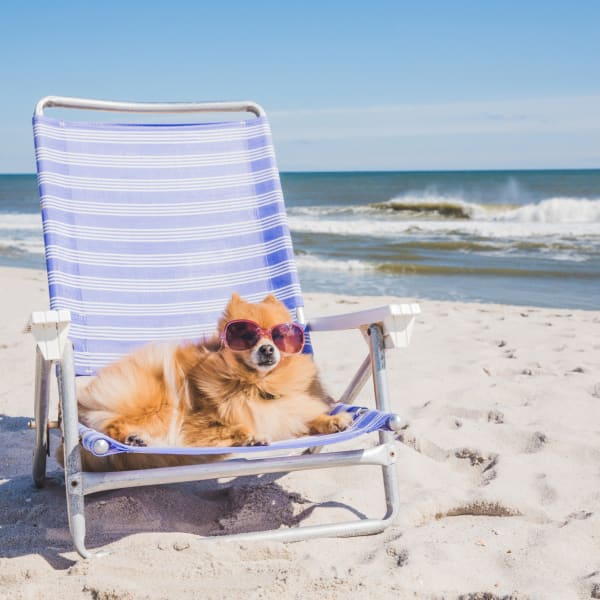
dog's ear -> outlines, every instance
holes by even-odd
[[[223,314],[225,318],[230,318],[235,308],[244,303],[243,299],[240,296],[237,292],[233,292],[233,293],[225,309]]]
[[[264,303],[279,304],[279,300],[272,294],[270,294],[266,296],[263,301]]]
[[[233,292],[229,302],[227,306],[228,309],[239,306],[240,305],[245,304],[245,302],[242,298],[237,292]]]

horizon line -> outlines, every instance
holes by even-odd
[[[325,169],[321,170],[309,169],[285,169],[279,170],[279,174],[341,174],[358,173],[362,174],[391,173],[439,173],[484,172],[523,172],[558,171],[600,171],[600,166],[596,167],[524,167],[512,168],[508,167],[486,168],[454,168],[450,169],[446,168],[418,169]],[[28,172],[0,172],[0,176],[37,176],[37,172],[32,171]]]

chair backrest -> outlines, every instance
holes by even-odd
[[[165,340],[196,340],[211,334],[233,290],[254,303],[272,292],[294,313],[303,305],[268,122],[264,116],[239,121],[181,124],[95,123],[59,120],[36,114],[33,120],[51,307],[72,311],[70,337],[74,345],[76,375],[89,375],[143,343]]]

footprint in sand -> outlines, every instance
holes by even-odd
[[[504,415],[501,411],[493,409],[489,410],[483,410],[460,407],[450,407],[448,411],[452,417],[456,417],[476,421],[485,421],[498,424],[504,423]]]
[[[593,514],[591,511],[580,510],[573,513],[569,514],[564,522],[559,526],[564,527],[568,525],[575,520],[585,520],[591,517]]]
[[[500,424],[504,423],[504,414],[500,411],[494,410],[490,410],[487,414],[487,421],[493,423]]]
[[[475,449],[467,447],[448,449],[443,448],[422,436],[418,436],[408,427],[396,434],[397,440],[416,451],[436,461],[445,463],[462,470],[467,463],[469,470],[474,469],[479,476],[479,485],[483,486],[487,485],[498,476],[496,469],[499,459],[499,455],[495,453],[485,453]],[[493,423],[504,423],[504,415],[498,411],[468,411],[452,411],[463,415],[467,414],[471,417],[475,414],[479,417]],[[451,427],[458,429],[462,427],[461,419],[453,418],[449,421]]]
[[[405,548],[399,548],[391,545],[386,548],[386,554],[391,558],[394,563],[396,567],[402,567],[406,565],[408,561],[409,557],[409,551]]]
[[[540,502],[542,505],[546,505],[554,503],[557,499],[558,495],[555,489],[546,483],[546,473],[538,473],[536,476],[537,481],[536,484],[540,498]]]
[[[543,432],[537,431],[532,434],[532,435],[526,445],[525,450],[526,453],[535,453],[541,451],[543,447],[547,444],[548,440],[546,435]]]
[[[460,460],[469,460],[470,466],[479,470],[481,476],[480,483],[481,487],[487,485],[497,476],[496,468],[499,458],[498,454],[492,453],[485,455],[471,448],[460,448],[454,452],[454,456]]]

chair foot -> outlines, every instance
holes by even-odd
[[[318,538],[350,537],[372,535],[380,533],[392,523],[392,518],[368,519],[330,524],[307,526],[273,530],[214,536],[205,539],[211,539],[237,542],[242,541],[266,541],[295,542]]]

